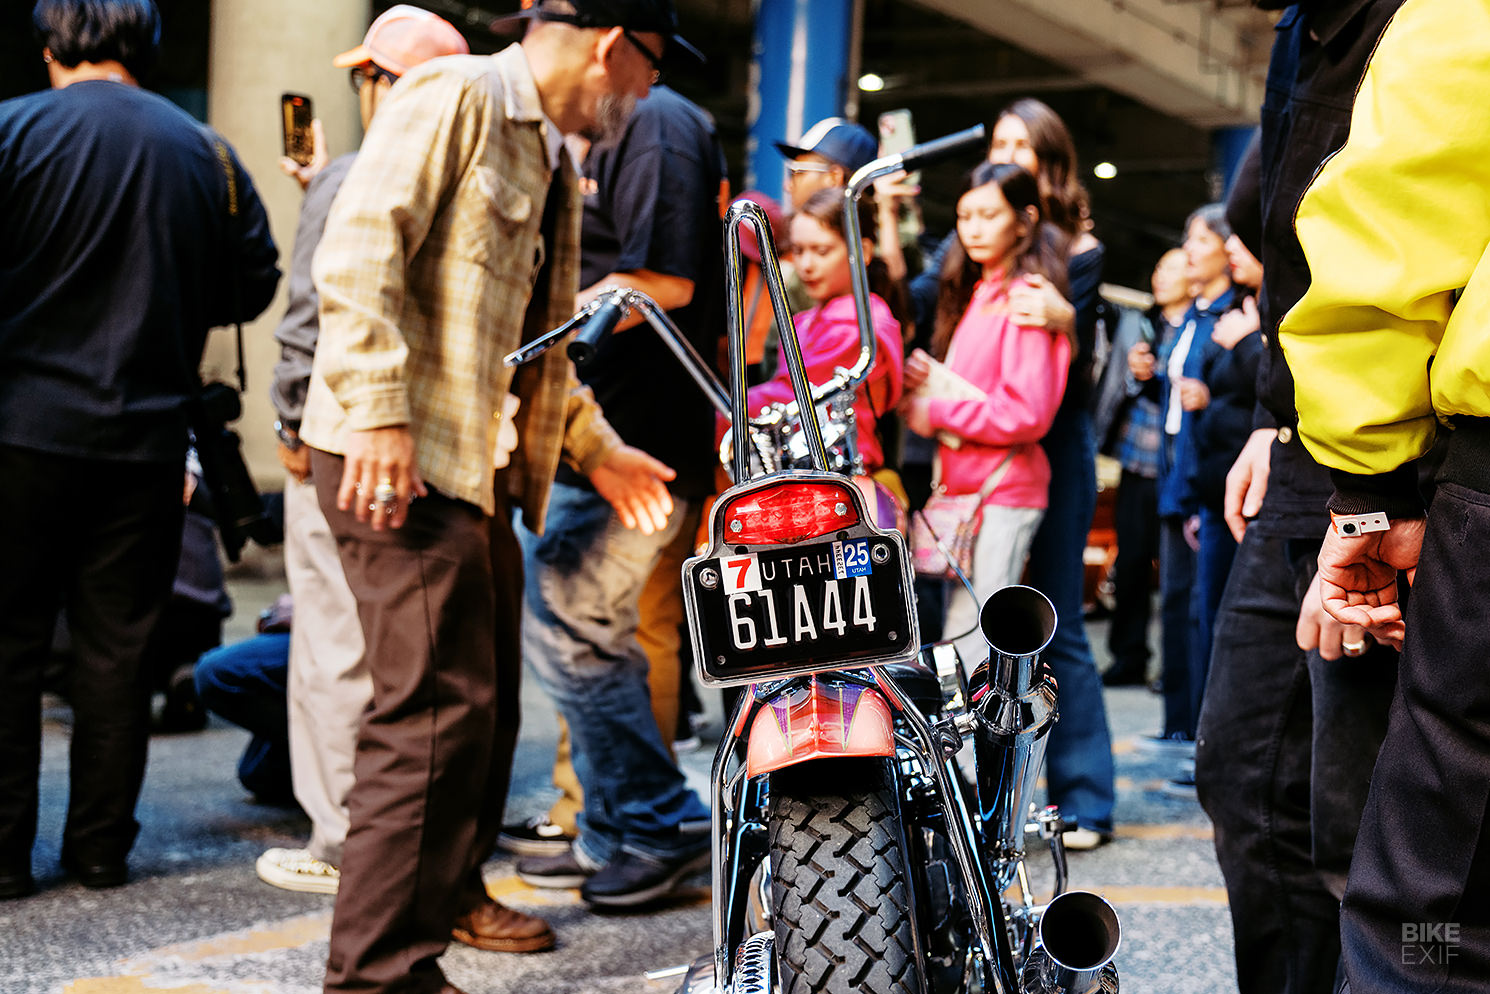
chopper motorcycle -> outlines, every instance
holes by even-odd
[[[1068,890],[1062,832],[1071,828],[1055,809],[1032,804],[1048,733],[1058,717],[1056,685],[1039,658],[1058,624],[1053,606],[1038,590],[1016,585],[997,591],[982,607],[979,626],[991,652],[968,676],[951,643],[920,646],[909,559],[894,511],[861,473],[852,407],[854,391],[873,365],[875,347],[855,201],[876,179],[976,145],[984,138],[981,126],[874,161],[856,172],[845,191],[845,230],[852,257],[861,349],[855,364],[818,385],[808,384],[765,212],[751,202],[736,203],[726,216],[730,372],[727,387],[649,297],[629,287],[604,292],[561,327],[507,358],[514,366],[563,341],[579,364],[631,309],[638,310],[733,427],[722,451],[733,482],[711,509],[707,547],[683,566],[683,588],[696,666],[705,686],[744,688],[712,764],[713,951],[689,966],[678,994],[1116,994],[1120,926],[1112,906],[1094,893]],[[739,228],[748,224],[754,231],[796,401],[751,415],[747,413]],[[1025,866],[1025,838],[1032,832],[1048,844],[1054,866],[1053,896],[1039,902]]]

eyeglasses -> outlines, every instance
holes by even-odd
[[[658,85],[663,77],[663,64],[660,56],[655,54],[638,38],[628,29],[623,28],[622,32],[624,36],[645,58],[652,68],[651,79],[651,85]]]
[[[791,161],[786,164],[786,169],[794,176],[800,173],[820,172],[825,173],[834,168],[832,164],[808,161]]]
[[[350,69],[350,84],[354,93],[360,93],[364,84],[381,79],[386,79],[390,86],[399,79],[398,75],[373,64],[369,63],[361,66],[355,66]]]

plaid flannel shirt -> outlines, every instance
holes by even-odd
[[[562,155],[560,176],[567,195],[559,207],[553,244],[546,246],[539,229],[550,180],[540,97],[520,44],[492,56],[457,56],[432,60],[407,74],[385,99],[334,205],[314,263],[321,327],[301,434],[310,445],[342,453],[348,431],[408,424],[413,434],[418,471],[430,487],[495,513],[493,455],[505,395],[511,390],[522,402],[515,420],[520,440],[509,467],[510,486],[530,527],[538,531],[561,453],[586,474],[621,444],[586,388],[580,387],[563,349],[554,349],[517,372],[502,367],[503,356],[520,345],[534,279],[547,251],[551,267],[545,322],[551,328],[571,316],[578,282],[580,205],[574,164]]]

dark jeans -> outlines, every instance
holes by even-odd
[[[1199,691],[1192,692],[1196,667],[1193,660],[1196,638],[1195,619],[1193,609],[1193,589],[1195,581],[1195,554],[1183,536],[1184,518],[1167,517],[1162,520],[1160,540],[1160,565],[1162,669],[1164,716],[1163,735],[1195,736],[1198,713],[1194,706],[1199,699]]]
[[[313,479],[361,617],[373,694],[358,735],[339,890],[331,926],[325,990],[417,994],[440,990],[445,980],[436,960],[449,944],[453,919],[486,899],[479,868],[493,849],[503,813],[520,717],[521,656],[518,638],[523,578],[521,554],[511,526],[505,473],[495,481],[497,513],[489,518],[480,507],[433,492],[413,502],[403,528],[378,532],[335,506],[343,464],[341,458],[313,450]]]
[[[5,568],[0,571],[0,826],[0,873],[28,873],[37,820],[42,675],[52,642],[58,609],[65,600],[72,647],[68,694],[74,717],[69,767],[70,789],[62,849],[65,857],[83,866],[124,860],[139,830],[133,813],[144,778],[149,730],[151,675],[143,664],[146,644],[169,597],[182,534],[184,464],[143,464],[77,458],[0,445],[0,505],[0,548],[5,552]]]
[[[1236,555],[1219,613],[1196,753],[1198,797],[1214,824],[1216,854],[1226,882],[1233,925],[1240,994],[1317,994],[1333,990],[1339,956],[1339,902],[1396,675],[1396,652],[1377,646],[1364,657],[1330,662],[1296,647],[1295,631],[1300,603],[1314,572],[1319,539],[1268,537],[1265,520],[1252,523]]]
[[[1124,469],[1116,496],[1115,519],[1117,554],[1113,570],[1114,606],[1109,629],[1108,644],[1113,660],[1111,673],[1136,682],[1145,679],[1151,652],[1148,641],[1148,630],[1152,613],[1153,561],[1159,556],[1159,520],[1157,510],[1157,480]]]
[[[1199,513],[1198,549],[1195,555],[1195,579],[1191,609],[1194,620],[1193,630],[1195,641],[1190,658],[1191,668],[1188,688],[1191,696],[1190,711],[1197,721],[1201,712],[1212,652],[1213,634],[1227,581],[1238,547],[1220,510],[1202,507]]]
[[[1474,490],[1455,482],[1440,482],[1428,514],[1426,534],[1406,615],[1407,631],[1396,696],[1362,820],[1341,918],[1345,962],[1351,994],[1483,993],[1490,975],[1490,707],[1484,641],[1490,618],[1490,488],[1482,480]],[[1490,446],[1461,450],[1461,428],[1450,443],[1442,481],[1454,481],[1459,458],[1476,458],[1480,477]]]
[[[240,759],[237,772],[241,784],[256,797],[275,803],[293,803],[289,747],[287,691],[290,633],[262,633],[248,639],[204,653],[196,664],[194,674],[197,691],[203,705],[232,723],[250,732],[252,736]]]
[[[1077,819],[1082,827],[1105,832],[1112,831],[1115,790],[1111,742],[1101,684],[1083,623],[1084,552],[1096,502],[1095,455],[1089,415],[1080,403],[1065,403],[1042,443],[1052,468],[1048,508],[1031,546],[1027,575],[1029,584],[1044,593],[1056,608],[1058,623],[1052,642],[1042,656],[1058,683],[1060,719],[1050,733],[1046,755],[1048,794],[1066,817]]]

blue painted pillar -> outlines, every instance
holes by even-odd
[[[1216,174],[1221,180],[1221,195],[1219,199],[1224,201],[1231,190],[1246,151],[1256,129],[1253,125],[1215,129],[1212,137],[1213,161]]]
[[[852,63],[854,0],[756,0],[748,120],[746,188],[757,188],[784,202],[785,161],[771,143],[781,140],[794,141],[821,118],[843,115],[852,81],[848,77]]]

